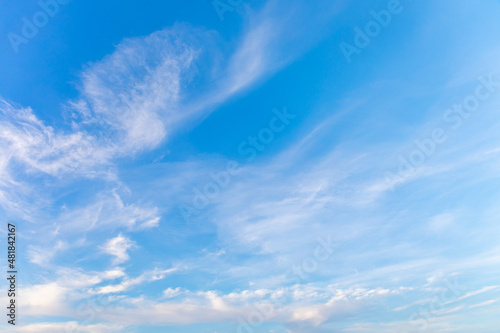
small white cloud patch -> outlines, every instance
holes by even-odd
[[[110,255],[115,257],[113,264],[119,264],[125,262],[130,258],[127,252],[130,248],[136,247],[136,244],[128,238],[123,236],[124,235],[120,234],[118,236],[107,241],[105,245],[101,248],[103,252]]]

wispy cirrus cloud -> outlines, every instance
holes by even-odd
[[[19,163],[34,175],[65,176],[74,175],[88,178],[101,177],[113,181],[117,178],[113,162],[117,157],[132,156],[140,152],[156,148],[187,123],[199,121],[227,99],[259,82],[263,78],[284,67],[313,45],[311,38],[299,49],[292,48],[292,39],[287,32],[292,26],[303,25],[301,38],[305,39],[307,33],[328,25],[329,20],[337,13],[339,7],[323,2],[306,6],[297,1],[292,4],[272,0],[259,11],[251,13],[241,38],[232,48],[222,47],[221,38],[217,32],[180,23],[143,37],[127,38],[120,42],[113,53],[101,60],[87,65],[82,71],[78,97],[67,102],[65,108],[71,130],[64,131],[52,127],[39,118],[33,110],[13,105],[5,101],[1,103],[2,118],[0,123],[3,143],[1,170],[3,184],[13,191],[2,191],[3,203],[9,202],[10,210],[19,212],[19,206],[23,204],[22,192],[28,191],[31,187],[22,185],[12,170],[13,163]],[[319,8],[323,9],[321,17],[313,24],[299,14],[304,10],[312,11]]]
[[[494,285],[499,259],[496,239],[498,216],[496,173],[499,167],[497,97],[488,100],[477,113],[464,120],[459,132],[447,129],[448,141],[439,147],[414,174],[389,185],[384,175],[398,166],[398,157],[415,149],[415,140],[421,140],[442,121],[434,119],[457,101],[462,102],[480,71],[483,76],[485,65],[448,79],[445,97],[430,96],[427,81],[417,90],[419,78],[396,70],[397,63],[376,63],[384,75],[382,80],[365,67],[345,73],[355,85],[362,76],[367,85],[344,93],[345,103],[330,102],[320,106],[329,114],[308,128],[307,124],[274,151],[248,163],[201,215],[174,235],[167,233],[178,220],[173,208],[203,177],[227,162],[225,155],[191,156],[189,161],[163,161],[152,167],[138,157],[174,141],[175,134],[193,127],[222,104],[260,84],[304,54],[324,36],[329,34],[341,3],[274,0],[254,11],[249,4],[249,14],[234,40],[226,43],[218,32],[181,23],[143,36],[123,39],[109,55],[82,69],[77,96],[64,105],[68,123],[58,127],[37,116],[35,111],[3,102],[0,123],[0,198],[2,207],[15,217],[38,223],[23,236],[32,243],[28,253],[29,262],[46,269],[26,286],[26,315],[73,319],[79,317],[79,305],[99,295],[111,304],[96,316],[102,325],[75,323],[82,331],[119,330],[123,327],[105,324],[117,321],[126,325],[181,325],[232,322],[253,312],[256,305],[275,304],[277,308],[266,321],[280,322],[290,332],[328,332],[343,325],[343,331],[376,332],[405,331],[409,322],[398,320],[442,291],[442,279],[455,274],[469,281],[466,294],[434,314],[429,326],[435,331],[457,330],[480,331],[481,326],[456,322],[495,307],[498,289],[484,287]],[[280,279],[289,269],[304,272],[312,242],[328,233],[340,244],[335,255],[296,284]],[[135,254],[153,240],[157,248],[148,253],[153,265],[181,257],[173,268],[143,268],[130,274],[120,267],[101,272],[62,269],[54,263],[59,259],[68,265],[93,266],[112,257],[111,267],[123,263],[135,269]],[[57,332],[62,324],[39,323],[22,329]],[[129,163],[134,164],[134,181],[139,183],[132,192],[124,182]],[[342,79],[317,85],[335,87],[325,93],[338,97]],[[444,25],[430,25],[428,14],[424,34],[440,32]],[[375,308],[394,317],[377,319],[365,313]],[[155,237],[161,233],[177,243],[175,251],[169,245]],[[306,104],[314,105],[322,93],[316,91]],[[302,112],[318,120],[315,106]],[[176,278],[183,267],[189,267],[191,273]],[[328,71],[324,62],[320,70],[341,75],[343,70]],[[382,46],[387,32],[374,42]],[[421,70],[426,79],[434,72]],[[127,236],[138,231],[140,237]]]
[[[167,275],[172,274],[178,271],[178,268],[162,269],[155,269],[151,271],[146,272],[135,278],[125,278],[121,283],[114,285],[109,285],[98,288],[95,293],[99,294],[103,294],[118,293],[126,291],[134,286],[147,282],[151,282],[160,280],[164,279]]]

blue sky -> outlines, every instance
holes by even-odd
[[[0,214],[2,221],[15,221],[18,230],[19,316],[15,329],[2,322],[0,332],[205,332],[209,333],[438,332],[497,332],[500,322],[499,242],[500,92],[499,1],[297,1],[293,0],[245,1],[23,1],[8,1],[0,3],[0,143]]]

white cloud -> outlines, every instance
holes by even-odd
[[[0,204],[6,211],[31,221],[35,220],[41,207],[47,207],[50,203],[50,190],[40,188],[37,181],[45,175],[56,177],[68,176],[74,174],[90,178],[100,176],[105,178],[112,179],[112,174],[107,168],[110,156],[109,152],[104,148],[95,149],[95,138],[85,132],[77,131],[67,134],[62,131],[56,130],[39,119],[30,108],[18,107],[0,99],[0,200]]]
[[[38,174],[93,177],[102,176],[116,182],[116,175],[107,169],[115,157],[130,155],[160,146],[185,121],[200,118],[229,97],[249,87],[290,61],[282,44],[295,42],[296,34],[288,35],[298,25],[300,33],[308,28],[293,16],[315,4],[291,5],[292,11],[284,1],[274,1],[249,22],[249,28],[228,62],[213,72],[224,79],[194,96],[186,88],[193,79],[198,84],[196,69],[201,52],[199,43],[189,37],[193,31],[212,41],[213,33],[182,26],[162,30],[145,37],[124,40],[111,55],[87,68],[82,75],[81,97],[68,106],[74,112],[73,132],[58,131],[40,121],[30,109],[16,108],[4,102],[0,139],[2,144],[0,150],[0,203],[18,214],[35,215],[22,204],[34,192],[44,195],[43,191],[19,180],[15,168],[21,164],[31,175]],[[446,262],[425,251],[418,254],[433,259],[409,260],[405,255],[416,249],[400,244],[387,247],[384,231],[399,229],[400,225],[390,219],[397,219],[372,209],[390,188],[379,180],[389,150],[395,151],[399,145],[392,145],[387,150],[331,145],[327,153],[310,156],[306,151],[309,146],[298,144],[272,161],[246,167],[247,173],[233,182],[208,210],[217,225],[221,244],[229,256],[236,251],[262,255],[257,264],[246,261],[232,265],[224,274],[232,278],[236,271],[247,279],[276,274],[284,264],[307,252],[311,243],[319,235],[336,232],[339,238],[363,240],[349,245],[363,253],[352,251],[343,258],[352,268],[366,260],[372,266],[374,258],[387,258],[402,264],[379,264],[377,269],[367,269],[356,277],[339,265],[325,268],[340,274],[339,283],[358,284],[382,280],[396,281],[440,265]],[[274,315],[281,321],[307,323],[317,326],[342,313],[354,313],[372,300],[397,294],[402,290],[385,287],[344,289],[301,286],[282,290],[263,289],[241,291],[225,294],[215,291],[184,293],[188,296],[182,301],[151,301],[144,297],[116,299],[119,305],[108,309],[100,315],[109,320],[140,324],[195,323],[230,319],[252,312],[254,302],[268,302],[283,293],[282,309]],[[58,282],[47,282],[26,288],[28,313],[38,315],[67,315],[73,302],[95,294],[104,295],[129,291],[144,283],[163,279],[176,270],[154,270],[129,279],[120,268],[102,273],[60,272]],[[126,204],[117,193],[104,193],[86,206],[65,210],[58,218],[61,234],[78,233],[100,227],[124,227],[135,230],[158,226],[160,218],[157,208]],[[114,264],[127,261],[133,241],[121,235],[106,242],[102,251],[115,257]],[[399,188],[422,177],[453,170],[449,159],[442,163],[396,184]],[[61,248],[57,245],[53,248],[31,247],[30,261],[42,265]],[[359,331],[402,331],[404,327],[397,324],[358,325]],[[431,229],[443,230],[455,221],[445,214],[430,219]],[[168,299],[179,295],[181,288],[167,288],[162,295]],[[59,324],[41,324],[33,327],[57,332]],[[461,167],[478,161],[466,162],[468,156],[462,156],[457,164]],[[473,257],[456,264],[463,268],[477,259]],[[105,280],[124,278],[121,282],[100,286]],[[99,326],[84,326],[84,330],[99,332]],[[498,255],[488,257],[490,263],[498,263]],[[492,128],[484,137],[494,137],[496,128]],[[289,57],[295,57],[306,49],[300,49]],[[294,162],[304,161],[299,171]],[[254,267],[266,266],[263,274]],[[213,271],[221,271],[219,266],[213,266]],[[101,137],[94,135],[95,131],[103,133]],[[478,141],[470,140],[469,148]],[[397,216],[398,222],[407,216]],[[308,27],[319,22],[314,19]]]
[[[314,288],[322,296],[318,299],[316,294],[298,301],[292,301],[293,294],[297,291],[311,289],[307,284],[281,290],[248,290],[226,294],[215,291],[198,292],[184,291],[184,299],[177,301],[155,301],[144,299],[128,302],[126,297],[122,299],[123,305],[130,304],[128,306],[109,308],[98,315],[101,320],[107,320],[111,319],[132,325],[139,325],[147,322],[156,325],[182,325],[215,322],[227,320],[232,321],[236,318],[245,318],[259,309],[266,309],[267,313],[264,317],[264,322],[279,321],[286,323],[302,322],[317,326],[335,315],[351,313],[377,299],[381,299],[403,293],[400,289],[390,290],[380,289],[338,289],[332,286]],[[134,312],[138,316],[130,316]]]
[[[28,315],[71,316],[75,315],[76,308],[72,307],[73,302],[88,298],[93,295],[89,293],[88,288],[99,284],[105,281],[111,280],[122,277],[126,274],[119,268],[101,272],[91,272],[87,273],[80,270],[68,269],[57,269],[52,273],[49,281],[38,284],[24,286],[21,291],[23,300],[20,304],[21,311]]]
[[[168,275],[178,271],[178,268],[164,269],[166,270],[155,269],[151,271],[146,272],[135,278],[125,278],[121,283],[113,285],[109,285],[98,288],[94,293],[101,294],[119,293],[127,290],[134,286],[138,285],[145,282],[151,282],[164,279]]]
[[[27,172],[42,172],[56,177],[62,173],[77,172],[91,177],[96,166],[107,162],[109,156],[102,150],[92,149],[94,138],[85,132],[77,131],[66,134],[47,125],[37,117],[30,108],[15,107],[4,100],[0,100],[0,139],[2,150],[1,174],[5,175],[9,170],[9,165],[16,162],[20,162],[27,167]]]
[[[72,207],[68,209],[63,209],[57,219],[60,226],[60,232],[65,234],[78,233],[85,231],[96,229],[113,229],[121,227],[134,231],[158,227],[161,218],[156,207],[142,206],[135,204],[126,203],[115,189],[112,191],[105,191],[97,194],[95,198],[87,205]]]
[[[495,303],[499,301],[497,300],[490,300],[483,302],[479,303],[469,306],[470,309],[475,308],[487,306]]]
[[[115,51],[102,59],[85,67],[82,73],[78,97],[65,104],[71,118],[72,131],[67,131],[51,127],[38,118],[30,108],[16,107],[0,99],[0,204],[8,211],[35,222],[37,210],[49,205],[51,197],[31,181],[24,183],[15,171],[18,163],[34,176],[101,178],[111,181],[118,181],[113,161],[118,157],[131,156],[138,152],[157,148],[170,135],[189,122],[199,121],[219,105],[238,92],[253,85],[266,75],[273,73],[310,48],[325,32],[323,28],[338,9],[327,2],[306,5],[299,2],[270,1],[260,12],[251,12],[248,18],[248,27],[234,47],[222,47],[219,33],[185,24],[178,24],[143,37],[125,39],[118,44]],[[296,35],[290,36],[288,32],[295,26],[301,26],[300,35],[306,43],[297,50]],[[321,13],[314,22],[304,19],[299,13],[306,11]],[[158,219],[150,219],[144,227],[157,226]],[[306,36],[306,32],[318,32],[313,39]],[[39,205],[26,204],[31,197]]]
[[[105,138],[117,138],[119,143],[112,146],[119,154],[129,155],[141,150],[155,148],[165,139],[168,129],[177,117],[182,117],[182,110],[178,110],[182,84],[194,69],[192,63],[199,53],[195,35],[203,35],[207,33],[184,25],[176,25],[173,27],[155,32],[146,37],[125,39],[117,46],[115,51],[100,61],[89,66],[82,75],[81,99],[69,105],[77,112],[82,121],[76,125],[96,126]]]
[[[342,2],[333,3],[325,1],[308,2],[272,0],[266,2],[261,10],[248,17],[248,27],[230,61],[228,67],[227,92],[233,93],[248,87],[259,80],[274,73],[294,60],[308,50],[312,45],[323,37],[328,29],[330,20],[339,12],[339,8],[343,6]],[[293,34],[288,33],[298,26],[302,27]],[[310,20],[309,14],[314,15],[314,21]],[[297,43],[298,39],[302,43]]]
[[[23,304],[21,305],[21,309],[32,315],[43,315],[48,313],[55,314],[59,313],[63,315],[66,311],[65,306],[65,301],[67,293],[71,290],[69,287],[63,286],[56,282],[50,282],[50,283],[32,286],[23,288]]]
[[[116,237],[108,240],[100,249],[105,253],[115,257],[113,261],[114,265],[118,264],[123,263],[129,260],[129,254],[126,252],[131,248],[137,247],[136,244],[128,238],[123,236],[124,235],[120,234]]]
[[[57,323],[43,323],[29,324],[16,329],[12,332],[40,333],[66,333],[70,332],[91,333],[108,333],[121,332],[125,325],[113,324],[101,324],[87,325],[81,324],[75,321],[69,321],[71,322]]]
[[[180,288],[178,287],[174,289],[172,288],[165,289],[163,292],[163,296],[166,298],[172,298],[177,296],[181,294],[182,292]]]
[[[70,246],[66,242],[62,241],[57,241],[55,245],[50,248],[46,246],[40,247],[42,246],[36,246],[30,245],[28,251],[29,261],[38,265],[44,266],[48,265],[53,258],[57,252],[67,249]]]

